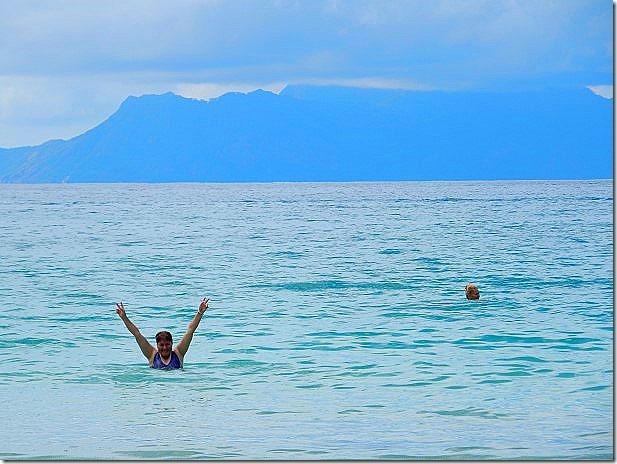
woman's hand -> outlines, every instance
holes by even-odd
[[[121,319],[127,318],[126,317],[125,309],[122,302],[118,303],[116,303],[117,308],[116,309],[117,314],[119,315]]]
[[[202,314],[208,309],[208,305],[209,299],[204,297],[200,304],[199,308],[199,312]]]

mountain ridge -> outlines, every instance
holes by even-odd
[[[597,96],[587,89],[516,93],[416,91],[307,86],[288,86],[278,94],[262,90],[245,93],[228,93],[209,100],[191,99],[171,93],[127,97],[113,114],[96,126],[68,140],[51,140],[36,146],[0,149],[0,182],[19,183],[59,182],[252,182],[297,181],[563,179],[612,178],[612,101]]]

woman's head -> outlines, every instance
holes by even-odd
[[[479,290],[477,286],[472,284],[469,284],[465,286],[466,294],[467,299],[472,300],[478,300],[480,297]]]
[[[171,342],[173,342],[171,333],[167,331],[161,331],[156,334],[156,341],[158,345],[159,341],[164,340]]]
[[[157,351],[163,356],[166,357],[171,354],[172,346],[173,341],[171,333],[167,331],[161,331],[156,334]]]

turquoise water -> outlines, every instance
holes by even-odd
[[[3,401],[3,436],[0,459],[123,459],[613,459],[613,194],[611,181],[569,182],[464,182],[312,184],[0,185],[0,327],[0,391]],[[122,300],[131,319],[151,341],[158,330],[169,329],[178,341],[203,296],[211,297],[211,305],[194,338],[182,371],[162,372],[149,369],[136,344],[115,313],[114,302]],[[481,301],[466,301],[463,287],[470,281],[480,286]]]

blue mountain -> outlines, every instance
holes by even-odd
[[[288,86],[279,95],[261,90],[246,94],[230,93],[209,101],[188,99],[170,93],[127,98],[113,115],[94,128],[69,140],[53,140],[37,146],[0,150],[0,182],[36,183],[41,182],[258,182],[283,181],[441,180],[544,179],[613,178],[612,138],[613,130],[612,101],[596,96],[589,89],[509,92],[426,92],[307,86]]]

